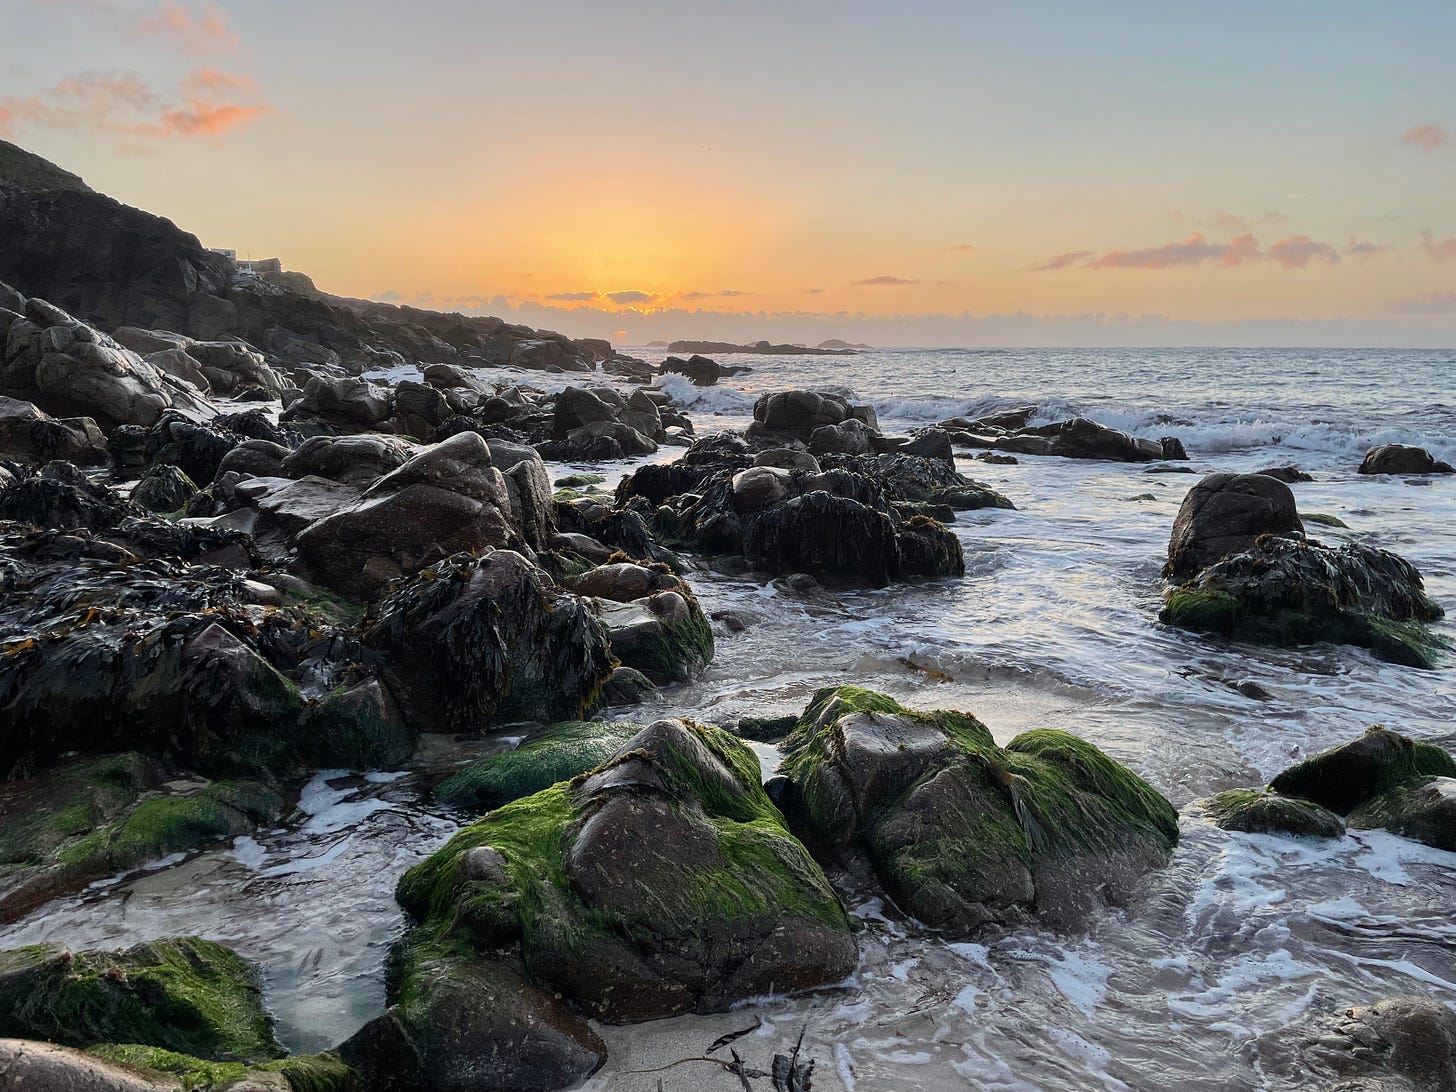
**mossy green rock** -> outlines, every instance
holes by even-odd
[[[1441,618],[1443,610],[1425,595],[1422,577],[1412,564],[1392,553],[1354,542],[1335,549],[1265,534],[1246,550],[1223,557],[1190,580],[1167,592],[1160,620],[1168,625],[1266,644],[1293,645],[1328,641],[1368,648],[1382,659],[1412,667],[1433,668],[1443,643],[1422,624]]]
[[[431,944],[417,935],[397,960],[399,972],[390,989],[394,1000],[387,1012],[369,1023],[340,1047],[340,1053],[361,1076],[370,1092],[476,1092],[481,1088],[528,1090],[574,1087],[606,1061],[606,1046],[583,1018],[558,998],[525,980],[518,967],[504,961],[477,958],[457,946]]]
[[[435,800],[455,806],[489,809],[529,795],[593,769],[610,759],[624,743],[641,731],[642,725],[625,722],[567,721],[545,727],[531,733],[513,749],[472,762],[435,789]]]
[[[865,862],[886,891],[903,909],[930,925],[963,935],[989,923],[1020,920],[1033,915],[1054,924],[1075,925],[1099,906],[1128,899],[1142,874],[1165,863],[1177,838],[1177,816],[1170,804],[1145,782],[1088,743],[1062,732],[1043,729],[1024,733],[1005,748],[997,747],[985,726],[965,712],[912,712],[884,694],[843,686],[819,691],[784,746],[788,754],[780,768],[793,785],[785,804],[825,850],[847,863]]]
[[[846,915],[823,874],[765,794],[755,753],[721,729],[670,720],[656,722],[625,743],[610,761],[588,775],[507,804],[466,829],[401,880],[397,896],[437,945],[461,940],[478,952],[518,951],[532,980],[582,1004],[590,1014],[613,1022],[651,1019],[688,1011],[717,1012],[746,997],[806,988],[840,980],[853,969],[857,954]]]
[[[359,1092],[361,1086],[357,1074],[334,1053],[298,1055],[252,1065],[243,1063],[210,1061],[159,1048],[128,1044],[96,1046],[87,1053],[108,1061],[131,1068],[175,1077],[188,1092],[224,1092],[242,1086],[260,1087],[270,1074],[282,1077],[291,1092]]]
[[[13,920],[44,902],[95,880],[174,853],[198,848],[218,839],[244,833],[280,817],[284,801],[273,789],[256,782],[172,778],[163,764],[134,753],[80,760],[32,779],[0,787],[0,920]]]
[[[278,1058],[283,1052],[273,1037],[271,1022],[263,1007],[256,972],[246,960],[221,945],[195,937],[154,941],[119,952],[72,952],[58,945],[39,945],[0,953],[0,1035],[48,1040],[74,1046],[114,1043],[156,1047],[214,1061],[253,1063]]]
[[[1443,850],[1456,851],[1456,777],[1415,777],[1363,803],[1349,814],[1349,827],[1357,829],[1383,829]]]
[[[1221,829],[1248,833],[1277,834],[1327,838],[1339,838],[1345,834],[1345,824],[1339,815],[1313,802],[1266,791],[1240,789],[1223,792],[1203,803],[1203,813]]]
[[[1456,759],[1441,747],[1415,740],[1377,725],[1372,727],[1360,738],[1316,755],[1283,771],[1271,781],[1270,788],[1279,793],[1312,801],[1345,816],[1367,801],[1411,781],[1427,777],[1456,777]]]

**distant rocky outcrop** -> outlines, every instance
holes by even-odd
[[[818,355],[840,356],[857,355],[855,350],[846,348],[811,347],[792,344],[775,344],[765,341],[749,344],[742,344],[708,341],[673,341],[668,347],[672,353],[705,354],[724,354],[790,355],[795,356]]]

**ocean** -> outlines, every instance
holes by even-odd
[[[1219,831],[1189,805],[1222,788],[1259,785],[1295,759],[1355,737],[1372,722],[1456,748],[1455,652],[1435,672],[1399,667],[1345,645],[1274,649],[1176,631],[1158,624],[1162,565],[1174,516],[1195,474],[1150,474],[1140,465],[1026,457],[1010,467],[962,459],[960,469],[1012,498],[1017,509],[962,513],[954,525],[966,555],[965,578],[806,598],[769,581],[692,558],[686,575],[707,611],[734,611],[748,624],[740,633],[717,631],[717,657],[704,676],[619,715],[642,720],[681,715],[717,722],[800,711],[817,687],[849,683],[886,691],[910,706],[971,710],[1003,741],[1030,727],[1056,727],[1086,737],[1149,780],[1185,812],[1177,853],[1136,898],[1070,935],[1032,927],[953,944],[873,901],[853,908],[863,919],[860,966],[850,982],[803,996],[760,1000],[727,1014],[603,1030],[612,1058],[587,1089],[734,1089],[738,1080],[710,1064],[685,1062],[725,1032],[760,1024],[734,1045],[752,1066],[804,1036],[817,1089],[1245,1090],[1271,1086],[1250,1043],[1283,1025],[1394,994],[1419,993],[1456,1004],[1456,856],[1381,832],[1355,832],[1332,844]],[[896,433],[945,418],[1034,405],[1038,423],[1080,415],[1147,437],[1179,436],[1197,475],[1294,463],[1316,480],[1293,486],[1301,512],[1334,515],[1348,527],[1310,526],[1320,540],[1366,542],[1402,553],[1424,573],[1428,592],[1456,616],[1456,478],[1362,477],[1354,471],[1372,444],[1417,443],[1456,463],[1456,352],[1372,350],[872,350],[855,357],[723,357],[752,371],[700,390],[678,376],[664,380],[703,433],[746,425],[758,394],[787,388],[846,389],[876,408],[883,430]],[[317,775],[287,826],[93,887],[4,930],[4,946],[50,939],[110,945],[183,932],[215,937],[262,961],[281,1039],[293,1049],[328,1048],[381,1008],[384,953],[404,925],[391,893],[400,872],[441,843],[463,818],[422,803],[418,783],[480,752],[481,745],[431,740],[408,772],[360,776],[338,771]],[[499,371],[486,378],[551,388],[582,382],[580,377]],[[643,461],[674,459],[681,451],[669,447],[644,460],[588,467],[614,481]],[[1456,620],[1449,616],[1435,630],[1456,645]],[[778,756],[758,747],[767,774]]]

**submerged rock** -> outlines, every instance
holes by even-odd
[[[1347,822],[1354,829],[1384,829],[1442,850],[1456,851],[1456,776],[1438,776],[1411,779],[1362,804],[1350,813]]]
[[[1104,904],[1126,902],[1145,871],[1165,864],[1177,839],[1177,813],[1153,788],[1088,743],[1062,732],[1044,729],[1024,733],[1002,749],[982,723],[962,712],[912,712],[887,696],[850,687],[820,690],[783,746],[787,755],[780,768],[792,787],[785,801],[791,820],[803,823],[825,850],[851,866],[863,863],[901,908],[931,926],[964,936],[990,923],[1018,921],[1033,916],[1057,925],[1075,925]]]
[[[1260,1072],[1283,1084],[1318,1082],[1316,1086],[1344,1092],[1453,1092],[1456,1088],[1456,1013],[1433,997],[1388,997],[1370,1005],[1347,1008],[1342,1013],[1265,1035],[1252,1043],[1251,1052]]]
[[[1339,815],[1313,802],[1272,792],[1243,789],[1225,791],[1203,803],[1203,813],[1221,829],[1248,833],[1277,834],[1326,838],[1339,838],[1345,834],[1345,824]]]
[[[397,889],[400,902],[423,924],[406,945],[406,962],[445,947],[473,953],[518,952],[534,981],[582,1005],[589,1014],[608,1021],[637,1021],[687,1012],[720,1012],[741,999],[837,982],[853,969],[857,956],[847,917],[819,868],[787,830],[763,790],[757,757],[723,730],[668,720],[655,723],[625,743],[613,759],[591,774],[507,804],[466,829],[428,860],[407,872]]]
[[[996,449],[1021,454],[1058,456],[1068,458],[1139,462],[1169,459],[1186,461],[1187,455],[1180,441],[1171,437],[1153,440],[1134,437],[1126,433],[1083,418],[1041,426],[1026,427],[1015,433],[998,437],[993,441]]]

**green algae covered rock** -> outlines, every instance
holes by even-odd
[[[608,761],[621,746],[642,730],[642,725],[625,722],[568,721],[540,728],[523,739],[514,749],[474,761],[439,786],[434,794],[436,801],[460,807],[493,808],[573,778]]]
[[[582,573],[570,585],[577,594],[591,597],[597,614],[608,629],[613,656],[623,665],[640,671],[655,684],[664,685],[691,680],[703,672],[716,651],[710,624],[688,585],[663,562],[615,560]]]
[[[177,852],[192,850],[215,840],[240,834],[277,819],[283,810],[283,800],[273,789],[256,782],[173,778],[163,764],[135,753],[75,761],[35,778],[0,786],[0,921],[13,920],[46,901],[95,880]]]
[[[193,937],[154,941],[119,952],[72,952],[59,945],[38,945],[0,953],[0,1035],[49,1040],[68,1045],[131,1044],[154,1047],[210,1060],[252,1063],[275,1059],[284,1054],[273,1036],[271,1022],[263,1007],[256,972],[250,963],[222,945]]]
[[[545,723],[581,717],[595,702],[614,665],[606,630],[583,600],[556,588],[547,574],[513,551],[496,550],[480,557],[459,553],[419,573],[382,601],[363,631],[363,642],[382,657],[385,682],[412,730],[475,734],[503,721],[533,720]]]
[[[1358,829],[1383,829],[1443,850],[1456,851],[1456,777],[1418,777],[1407,781],[1363,803],[1349,814],[1348,821],[1350,827]]]
[[[242,1087],[286,1089],[290,1092],[359,1092],[361,1086],[357,1074],[334,1053],[298,1055],[252,1065],[227,1061],[212,1061],[154,1047],[124,1044],[93,1047],[89,1053],[110,1063],[176,1078],[182,1088],[194,1092],[225,1092]]]
[[[1217,826],[1225,830],[1265,834],[1281,834],[1326,838],[1339,838],[1345,834],[1345,824],[1339,815],[1313,802],[1270,792],[1250,789],[1238,789],[1224,792],[1203,802],[1203,813]]]
[[[396,892],[403,907],[422,923],[413,948],[460,944],[477,953],[516,952],[533,981],[582,1005],[590,1014],[609,1021],[636,1021],[692,1011],[717,1012],[746,997],[802,989],[840,980],[854,968],[857,952],[846,915],[818,865],[791,835],[761,786],[759,764],[753,752],[721,729],[665,719],[629,739],[610,761],[591,773],[505,805],[464,830],[433,856],[405,874]]]
[[[1141,874],[1166,862],[1177,837],[1177,816],[1170,804],[1145,782],[1084,741],[1062,732],[1042,729],[1024,733],[1005,748],[997,747],[985,726],[965,712],[911,712],[886,695],[851,687],[820,690],[786,741],[782,771],[792,785],[784,804],[824,848],[845,863],[866,865],[883,888],[903,909],[930,925],[963,935],[984,925],[1035,916],[1056,924],[1073,925],[1099,906],[1127,898]]]
[[[504,961],[478,958],[460,948],[421,943],[417,937],[396,960],[400,971],[390,987],[395,1000],[386,1013],[367,1024],[340,1047],[340,1053],[372,1092],[475,1092],[481,1088],[523,1090],[572,1088],[606,1061],[606,1047],[587,1022],[567,1004],[526,980],[519,970]]]
[[[1271,781],[1270,788],[1276,792],[1313,801],[1341,815],[1347,815],[1365,802],[1408,782],[1428,777],[1456,777],[1456,758],[1437,745],[1418,741],[1376,725],[1359,738],[1311,757],[1283,771]]]
[[[1425,595],[1422,577],[1412,564],[1392,553],[1354,542],[1335,548],[1265,534],[1244,551],[1225,556],[1167,593],[1160,621],[1182,628],[1268,644],[1291,645],[1328,641],[1368,648],[1382,659],[1408,666],[1433,668],[1442,643],[1422,624],[1441,618],[1443,610]]]

